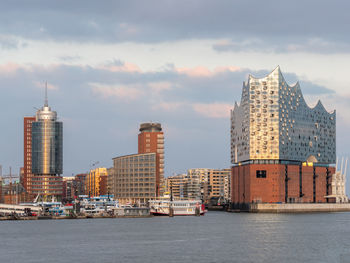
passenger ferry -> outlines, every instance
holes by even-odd
[[[195,216],[204,215],[206,211],[204,205],[201,200],[175,200],[171,201],[170,199],[166,199],[151,200],[149,201],[150,209],[150,214],[157,216]]]
[[[80,195],[79,197],[80,201],[80,205],[81,207],[80,211],[84,213],[91,214],[98,214],[106,212],[114,212],[115,209],[119,208],[119,203],[116,199],[115,201],[113,195],[103,195],[96,197],[90,197],[86,195]]]

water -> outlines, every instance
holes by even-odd
[[[82,262],[86,263],[93,262],[165,262],[287,262],[350,262],[350,213],[294,214],[261,214],[210,212],[203,217],[177,217],[171,218],[165,217],[125,219],[48,220],[34,221],[0,221],[0,262]]]

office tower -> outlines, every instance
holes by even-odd
[[[162,195],[163,191],[164,177],[164,135],[162,131],[161,124],[159,123],[142,123],[139,130],[140,132],[138,136],[138,154],[151,153],[156,153],[156,190],[157,196]]]
[[[186,174],[175,175],[166,178],[166,189],[169,194],[171,189],[175,198],[183,198],[200,199],[206,204],[213,203],[212,200],[218,201],[221,203],[228,203],[230,199],[230,185],[231,169],[218,169],[198,168],[193,169],[189,169]]]
[[[21,181],[22,185],[26,191],[29,195],[32,194],[31,181],[33,176],[32,171],[32,124],[35,120],[35,117],[24,117],[24,165],[22,170],[21,168]]]
[[[113,182],[109,182],[112,188],[111,191],[121,204],[131,203],[136,204],[147,204],[149,200],[157,198],[157,180],[156,169],[157,161],[156,153],[145,153],[143,154],[136,154],[117,157],[113,159],[113,172],[111,176],[113,177]]]
[[[210,198],[210,194],[211,188],[209,184],[209,171],[212,169],[204,168],[196,168],[192,169],[188,169],[187,173],[187,177],[188,176],[195,178],[197,176],[200,180],[201,194],[201,198],[200,198],[204,203],[208,203]]]
[[[73,176],[71,177],[63,177],[63,188],[62,201],[67,202],[71,202],[75,197],[75,177]]]
[[[61,175],[63,172],[63,127],[62,122],[57,121],[57,113],[48,106],[48,101],[46,95],[45,103],[43,107],[37,111],[35,121],[32,122],[32,172],[33,176],[29,187],[34,195],[40,195],[43,200],[50,200],[54,199],[59,200],[62,198],[62,179]]]
[[[187,174],[177,174],[179,175],[175,175],[167,177],[166,177],[164,181],[165,181],[166,194],[173,197],[174,200],[184,198],[184,183],[186,175]]]
[[[220,202],[221,203],[225,203],[229,201],[230,199],[228,195],[229,195],[230,189],[230,183],[231,169],[210,169],[209,172],[208,180],[210,191],[210,195],[209,195],[211,199],[214,198]]]
[[[234,108],[231,112],[231,147],[232,175],[232,202],[237,205],[258,202],[328,202],[327,197],[330,193],[330,186],[331,176],[334,172],[334,167],[329,166],[335,163],[336,155],[336,112],[328,113],[320,101],[312,109],[307,105],[303,97],[299,83],[288,85],[278,67],[264,78],[256,78],[252,76],[243,85],[242,96],[240,104],[235,103]]]
[[[87,175],[85,179],[86,189],[86,193],[90,196],[98,196],[107,194],[107,180],[108,176],[107,172],[107,168],[101,167],[100,168],[92,169]]]
[[[87,174],[83,173],[84,174],[79,174],[75,175],[75,196],[84,195],[86,195],[86,180]]]

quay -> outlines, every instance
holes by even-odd
[[[29,216],[22,213],[17,213],[24,210],[20,210],[21,206],[15,206],[11,205],[11,209],[10,207],[6,210],[6,214],[4,216],[0,216],[0,221],[9,220],[50,220],[55,219],[53,220],[70,219],[85,219],[108,218],[138,218],[153,217],[150,213],[150,208],[141,208],[133,207],[121,208],[115,209],[113,213],[102,213],[90,214],[84,213],[67,215],[65,216],[59,215],[41,214],[33,216]]]
[[[253,203],[251,204],[247,204],[239,209],[228,209],[228,212],[241,212],[262,213],[318,213],[323,212],[327,213],[332,212],[350,212],[350,203]]]

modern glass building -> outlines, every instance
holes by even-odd
[[[63,173],[63,167],[62,140],[62,134],[63,130],[62,126],[62,122],[44,121],[37,121],[32,124],[32,138],[33,146],[32,144],[33,153],[32,151],[33,156],[32,171],[35,174],[41,174],[54,175]]]
[[[257,78],[250,75],[248,79],[243,85],[241,103],[235,103],[234,108],[231,112],[231,158],[232,166],[231,189],[231,200],[233,209],[249,210],[250,204],[255,203],[321,203],[332,202],[331,195],[332,176],[336,169],[331,165],[336,163],[336,111],[328,112],[320,101],[313,107],[308,106],[303,96],[299,83],[289,86],[278,67],[265,77]]]
[[[39,194],[45,196],[57,196],[59,198],[62,194],[62,177],[60,176],[63,172],[63,127],[62,122],[57,122],[57,113],[50,108],[46,99],[43,107],[37,111],[35,120],[32,124],[32,170],[33,176],[31,184],[32,184],[32,190],[33,194]]]
[[[32,123],[32,174],[49,175],[55,175],[63,173],[63,127],[62,122],[57,122],[57,116],[56,112],[52,111],[50,107],[46,104],[42,109],[37,111],[36,117],[36,121]]]
[[[335,111],[328,113],[320,101],[313,108],[309,107],[305,101],[298,82],[294,85],[288,85],[283,76],[278,66],[275,70],[265,77],[261,78],[256,78],[250,75],[248,81],[243,84],[242,96],[240,104],[235,104],[234,108],[231,112],[231,156],[232,164],[237,164],[241,162],[252,160],[284,160],[302,162],[309,162],[327,164],[335,164],[336,160],[336,115]]]

